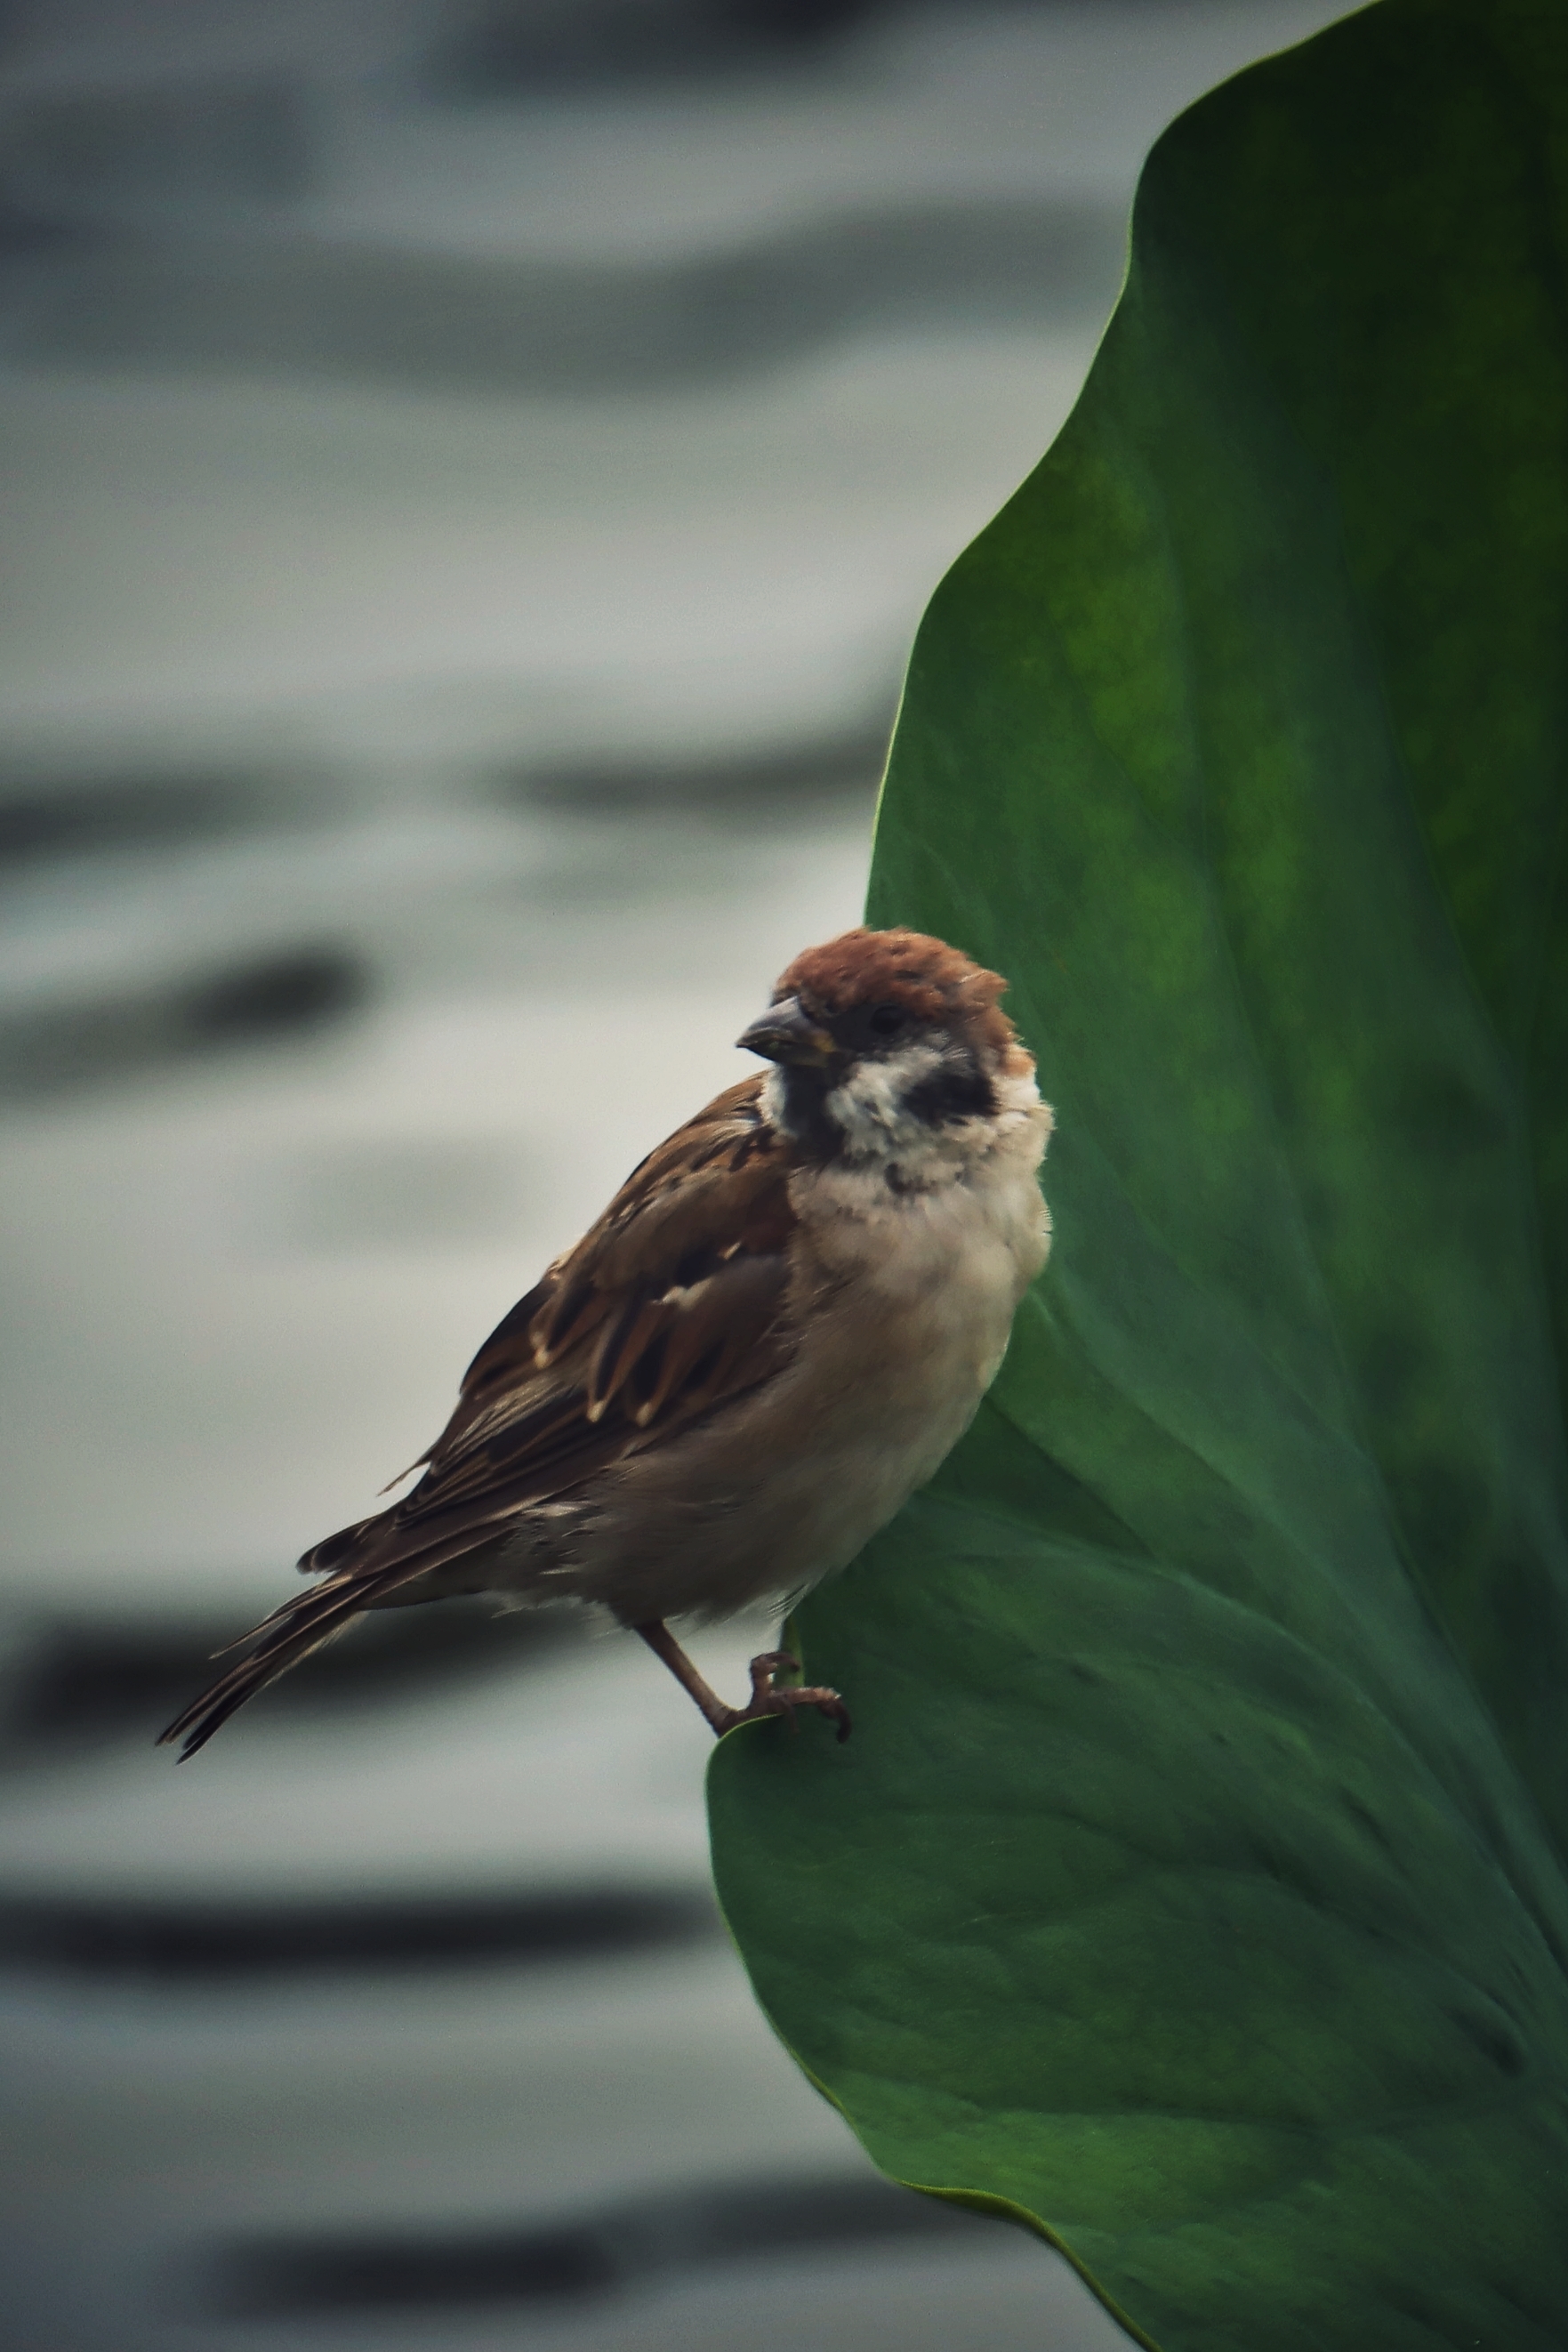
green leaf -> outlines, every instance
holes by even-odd
[[[1568,688],[1568,10],[1522,0],[1386,0],[1211,95],[1165,135],[1143,177],[1125,293],[1073,418],[1040,468],[937,590],[915,647],[878,833],[870,919],[941,932],[1003,971],[1060,1122],[1045,1173],[1058,1238],[991,1401],[935,1486],[798,1618],[808,1672],[845,1690],[856,1733],[750,1727],[716,1751],[709,1800],[720,1896],[769,2016],[888,2172],[1009,2209],[1057,2241],[1136,2334],[1202,2352],[1542,2352],[1568,2344],[1568,1490],[1560,1365],[1568,1321],[1568,910],[1563,877]]]

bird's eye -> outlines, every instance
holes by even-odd
[[[873,1032],[883,1036],[890,1036],[897,1033],[904,1024],[905,1015],[903,1009],[894,1004],[883,1004],[876,1008],[870,1013],[868,1025]]]

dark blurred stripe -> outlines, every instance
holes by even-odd
[[[0,870],[37,866],[60,858],[128,850],[160,852],[186,842],[224,838],[264,824],[309,815],[306,782],[249,774],[156,772],[131,770],[121,772],[16,779],[0,773]]]
[[[527,803],[570,811],[655,818],[661,812],[698,810],[706,816],[732,813],[749,819],[774,806],[794,818],[803,809],[830,796],[862,793],[871,801],[882,775],[894,717],[891,707],[859,728],[821,736],[791,746],[748,751],[614,758],[582,756],[552,763],[535,763],[498,781],[503,794]]]
[[[815,60],[868,17],[896,13],[891,0],[471,0],[471,5],[449,9],[449,32],[431,58],[431,79],[466,96],[489,97],[551,89],[664,81],[689,82],[740,71],[778,73],[790,65]]]
[[[1085,201],[982,200],[841,216],[727,253],[667,262],[571,267],[512,259],[330,247],[229,235],[149,236],[110,233],[32,273],[12,299],[5,345],[13,360],[399,383],[445,392],[549,394],[646,393],[747,374],[848,335],[1052,325],[1108,315],[1120,282],[1126,229],[1124,207]]]
[[[204,1623],[172,1617],[162,1622],[42,1623],[16,1636],[0,1683],[0,1758],[48,1742],[79,1742],[130,1733],[151,1740],[160,1725],[210,1675],[212,1660],[235,1639],[235,1621]],[[452,1681],[517,1668],[592,1637],[587,1620],[569,1607],[498,1612],[492,1598],[459,1595],[435,1608],[375,1612],[355,1627],[350,1638],[328,1645],[256,1702],[270,1714],[307,1715],[324,1709],[340,1720],[359,1709],[437,1693],[445,1700]]]
[[[629,2202],[570,2223],[540,2229],[422,2238],[407,2229],[312,2242],[277,2242],[233,2251],[212,2272],[211,2297],[227,2315],[276,2317],[432,2305],[455,2306],[584,2297],[627,2288],[665,2273],[715,2264],[897,2240],[950,2237],[990,2226],[988,2219],[884,2180],[853,2178],[762,2182],[742,2188],[711,2187]]]
[[[716,1910],[706,1890],[613,1888],[512,1897],[458,1892],[448,1896],[264,1905],[253,1900],[230,1906],[0,1898],[0,1962],[42,1969],[148,1979],[224,1979],[287,1973],[494,1963],[537,1965],[647,1952],[709,1941],[720,1933]]]
[[[303,942],[187,976],[177,983],[126,985],[103,997],[0,1015],[0,1098],[23,1098],[148,1075],[160,1068],[251,1047],[290,1042],[329,1029],[364,1009],[374,993],[373,976],[357,953],[328,943]]]

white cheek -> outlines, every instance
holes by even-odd
[[[842,1133],[850,1154],[884,1157],[908,1146],[928,1131],[905,1108],[910,1091],[936,1072],[943,1060],[940,1047],[925,1042],[910,1045],[885,1058],[857,1065],[847,1078],[825,1097],[824,1111]]]

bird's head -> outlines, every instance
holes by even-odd
[[[938,939],[904,929],[860,929],[800,954],[779,979],[769,1006],[737,1042],[775,1063],[768,1104],[775,1120],[800,1143],[823,1157],[904,1159],[921,1143],[973,1119],[994,1119],[1010,1086],[1032,1083],[1033,1063],[998,1004],[1007,982]]]

